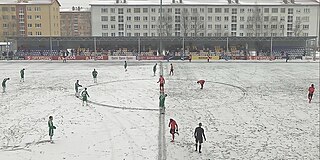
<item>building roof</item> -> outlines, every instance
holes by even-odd
[[[74,10],[71,6],[71,8],[60,8],[60,12],[90,12],[91,11],[90,8],[85,7],[87,8],[85,8],[81,7],[79,11],[78,8],[78,6],[73,6],[75,7]]]
[[[22,0],[20,1],[22,2],[17,2],[21,0],[2,0],[1,0],[0,4],[36,4],[34,5],[39,4],[51,4],[56,1],[57,1],[60,6],[61,6],[58,0]]]
[[[284,4],[284,0],[238,0],[238,4],[236,2],[237,0],[229,0],[232,2],[229,4],[228,0],[182,0],[182,4],[187,5],[318,5],[320,4],[320,0],[293,0],[296,2],[292,3],[291,4],[291,0],[286,0],[289,2]],[[126,0],[126,3],[116,3],[116,0],[93,0],[95,1],[91,1],[90,5],[92,6],[99,5],[160,5],[160,0]],[[163,5],[169,5],[173,4],[171,0],[161,0],[163,1]],[[174,0],[178,3],[173,3],[176,5],[180,5],[179,0]],[[123,2],[125,0],[119,0],[119,2]]]

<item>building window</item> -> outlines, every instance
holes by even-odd
[[[110,8],[110,13],[115,13],[115,8]]]
[[[288,16],[288,22],[293,22],[293,16]]]
[[[229,17],[227,16],[225,16],[224,19],[224,21],[229,21]]]
[[[303,25],[303,29],[309,29],[309,25]]]
[[[267,22],[269,21],[269,16],[264,16],[264,21]]]
[[[35,7],[34,10],[38,12],[41,11],[41,7]]]
[[[131,29],[131,25],[127,25],[126,27],[127,29]]]
[[[156,17],[154,16],[152,16],[151,19],[151,21],[156,21]]]
[[[131,21],[131,16],[127,16],[127,21]]]
[[[156,25],[151,25],[151,29],[156,29]]]
[[[111,36],[114,37],[117,35],[115,33],[111,33]]]
[[[144,16],[143,19],[143,21],[148,21],[148,17],[146,16]]]
[[[271,29],[277,29],[277,25],[271,25]]]
[[[181,12],[180,13],[180,8],[175,8],[175,14],[180,14]]]
[[[288,14],[293,14],[293,8],[288,8]]]
[[[304,38],[305,37],[308,37],[308,33],[303,33]]]
[[[5,24],[4,22],[3,27],[4,28],[8,28],[9,26],[9,24]]]
[[[28,35],[32,35],[32,32],[28,32]]]
[[[224,29],[228,29],[228,25],[224,25]]]
[[[232,14],[237,14],[237,8],[232,8]]]
[[[208,16],[208,21],[212,21],[212,16]]]
[[[122,16],[118,16],[118,22],[124,22],[124,17]]]
[[[310,13],[310,8],[305,8],[304,11],[304,13]]]
[[[134,33],[134,34],[135,37],[139,37],[140,35],[140,33]]]
[[[240,21],[245,21],[245,19],[242,15],[242,17],[240,17]]]
[[[36,32],[36,35],[42,35],[42,32],[38,32],[40,31]]]
[[[115,29],[115,25],[111,25],[111,29]]]
[[[148,29],[148,25],[143,25],[143,29]]]
[[[118,14],[124,14],[123,8],[118,8]]]
[[[108,16],[101,16],[101,21],[108,21]]]
[[[191,13],[197,13],[197,8],[191,8]]]
[[[208,13],[213,13],[213,8],[208,8]]]
[[[118,24],[118,30],[123,31],[124,29],[124,24]]]
[[[281,8],[280,11],[282,13],[286,13],[286,8]]]
[[[143,13],[148,13],[148,8],[143,8]]]
[[[215,25],[215,29],[221,29],[221,25]]]
[[[156,9],[155,8],[151,8],[151,12],[154,13],[156,12]]]
[[[39,24],[35,24],[36,29],[37,28],[41,28],[41,23]]]
[[[269,8],[264,8],[264,13],[269,13]]]
[[[140,29],[140,25],[134,25],[134,29]]]
[[[224,11],[224,13],[229,13],[229,8],[225,8]]]
[[[208,29],[212,29],[212,24],[209,24],[208,27]]]
[[[11,7],[11,11],[13,12],[17,10],[16,9],[15,7]]]
[[[236,31],[237,29],[237,24],[231,24],[231,31]]]
[[[268,25],[264,25],[264,29],[268,29],[269,28]]]
[[[237,16],[232,16],[232,22],[237,22]]]
[[[131,8],[127,8],[127,13],[131,13]]]
[[[110,21],[116,21],[116,17],[114,16],[110,16]]]
[[[308,16],[304,16],[303,18],[302,16],[302,21],[307,22],[309,22],[309,17]]]
[[[292,31],[292,29],[293,25],[291,24],[287,24],[287,29],[288,31]]]
[[[32,28],[32,24],[28,24],[28,26],[27,24],[28,28]]]
[[[244,25],[242,23],[240,26],[240,29],[244,29]]]
[[[41,19],[41,15],[36,15],[35,18],[36,19],[38,20]]]
[[[32,8],[31,7],[27,7],[27,11],[32,11]]]
[[[140,8],[134,8],[134,13],[140,13]]]
[[[139,16],[135,16],[134,19],[134,21],[140,21],[140,17]]]
[[[108,25],[102,25],[102,29],[104,30],[108,29]]]
[[[272,8],[272,13],[278,13],[278,8]]]
[[[222,8],[215,8],[215,13],[222,13]]]
[[[221,16],[215,16],[215,21],[221,21]]]
[[[271,19],[271,21],[278,21],[278,17],[276,16],[272,16]]]
[[[168,13],[172,13],[172,8],[168,8],[167,11]]]
[[[231,32],[231,36],[236,36],[236,32]]]
[[[101,8],[101,13],[108,13],[108,8]]]
[[[175,16],[175,22],[180,22],[180,16]]]
[[[240,13],[244,13],[245,11],[245,9],[241,8],[240,11]]]

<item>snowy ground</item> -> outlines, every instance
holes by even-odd
[[[86,160],[90,159],[99,160],[141,160],[145,159],[156,160],[158,155],[158,142],[159,112],[152,109],[158,109],[158,75],[154,77],[152,72],[153,62],[128,62],[128,72],[124,72],[122,62],[109,63],[105,62],[53,63],[40,62],[35,63],[9,62],[1,61],[0,66],[0,78],[11,77],[7,84],[7,93],[0,94],[0,160]],[[169,63],[164,63],[164,74],[166,81],[165,89],[168,96],[166,100],[166,124],[171,117],[176,120],[179,126],[180,135],[176,137],[176,142],[170,142],[169,127],[166,132],[167,160],[252,159],[319,159],[319,63],[173,63],[175,70],[175,76],[169,76]],[[78,78],[84,87],[88,87],[89,99],[95,103],[88,106],[81,106],[81,101],[74,96],[74,83]],[[203,154],[195,152],[193,133],[199,122],[203,123],[207,140],[203,145]],[[48,143],[48,128],[47,123],[49,114],[54,117],[53,123],[56,127],[53,144]],[[307,103],[307,89],[312,82],[317,87],[312,104]],[[26,67],[26,76],[24,84],[19,82],[19,70]],[[98,70],[98,84],[94,85],[91,75],[93,68]],[[196,83],[200,78],[207,81],[202,91]]]

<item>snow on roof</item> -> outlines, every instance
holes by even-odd
[[[50,4],[54,2],[56,0],[27,0],[25,1],[21,0],[21,2],[17,2],[20,0],[1,0],[0,4]],[[56,1],[60,4],[58,0]]]
[[[116,3],[116,0],[95,0],[90,3],[91,6],[96,5],[158,5],[160,4],[160,0],[126,0],[126,3],[121,3],[125,0],[119,0],[120,3]],[[230,0],[232,5],[285,5],[284,1],[282,0],[241,0],[237,3],[236,4],[236,0]],[[186,5],[229,5],[229,4],[228,0],[182,0],[183,4]],[[291,4],[291,0],[286,0],[289,2],[286,4],[297,5],[319,5],[320,1],[320,0],[295,0],[295,2]],[[172,4],[172,0],[161,0],[163,1],[163,5],[170,5]],[[174,0],[178,3],[174,3],[178,5],[179,0]]]
[[[90,8],[85,8],[81,7],[79,11],[77,6],[75,6],[75,9],[72,9],[72,7],[70,8],[60,8],[60,12],[89,12],[90,10]]]

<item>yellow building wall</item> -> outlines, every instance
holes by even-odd
[[[3,4],[1,5],[0,6],[0,41],[5,41],[6,37],[9,36],[15,36],[17,33],[17,19],[18,17],[16,15],[16,5],[7,4]],[[7,10],[9,11],[5,11],[5,8],[9,9]],[[8,18],[6,18],[4,20],[4,16]],[[6,27],[4,26],[5,24],[6,26]],[[8,35],[5,35],[6,34]]]
[[[60,9],[59,5],[56,1],[52,4],[48,5],[27,5],[27,7],[31,7],[31,12],[30,10],[29,12],[27,8],[27,16],[28,17],[29,14],[32,18],[31,20],[27,18],[27,23],[28,24],[32,24],[32,28],[27,28],[27,30],[26,34],[32,33],[32,36],[60,36],[60,13],[59,15]],[[35,24],[41,24],[41,28],[37,28]],[[40,8],[40,11],[35,11],[36,6]],[[35,19],[36,16],[41,16],[41,19]],[[37,33],[37,32],[42,34],[40,35],[35,34]]]

